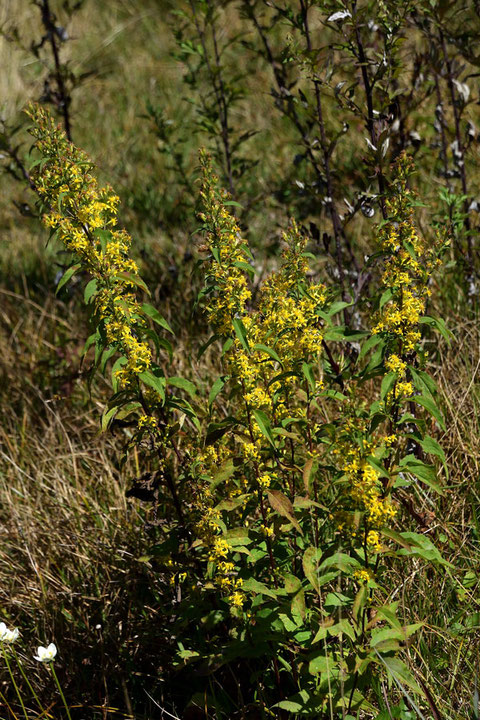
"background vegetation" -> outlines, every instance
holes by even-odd
[[[176,631],[172,627],[172,594],[163,568],[150,550],[157,540],[157,515],[153,504],[125,495],[145,469],[136,450],[125,456],[125,432],[99,433],[99,418],[111,393],[110,381],[98,376],[87,384],[89,367],[82,354],[91,321],[80,281],[54,292],[69,259],[59,241],[48,242],[28,180],[30,140],[22,110],[31,99],[49,106],[74,140],[95,161],[101,181],[110,183],[121,197],[120,220],[134,238],[132,252],[152,292],[152,301],[173,328],[177,339],[169,372],[210,386],[219,373],[219,358],[209,349],[200,374],[194,358],[209,336],[206,319],[195,303],[204,279],[198,269],[199,147],[208,148],[221,181],[236,203],[237,219],[253,250],[254,291],[278,262],[282,231],[293,216],[308,235],[314,278],[337,287],[339,297],[350,304],[348,322],[361,330],[371,312],[371,288],[379,279],[364,263],[372,251],[394,160],[405,150],[415,161],[416,219],[428,246],[440,228],[451,240],[441,270],[432,276],[428,314],[444,318],[453,337],[426,335],[430,371],[437,381],[446,430],[431,421],[429,430],[443,447],[449,471],[441,496],[417,482],[404,511],[410,527],[432,539],[449,565],[429,565],[414,556],[390,571],[388,592],[406,623],[424,623],[404,655],[425,696],[414,702],[399,687],[372,682],[378,715],[359,709],[357,717],[478,718],[479,604],[479,436],[478,219],[480,210],[478,41],[480,8],[475,1],[366,2],[164,2],[160,0],[56,1],[5,0],[0,7],[0,63],[0,102],[3,126],[0,134],[1,174],[0,437],[0,619],[21,629],[24,649],[54,638],[60,649],[57,669],[74,718],[138,717],[268,717],[236,699],[225,711],[222,696],[236,692],[234,680],[179,663]],[[54,688],[28,659],[33,684],[54,718],[63,717]],[[18,708],[4,675],[2,717],[17,718]]]

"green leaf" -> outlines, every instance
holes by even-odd
[[[233,263],[234,267],[235,267],[249,274],[249,275],[252,279],[255,275],[255,269],[253,266],[246,262],[240,261],[236,261]]]
[[[82,351],[82,355],[86,355],[86,354],[91,346],[96,343],[98,332],[99,331],[96,331],[90,335],[87,339],[84,346]]]
[[[95,238],[96,237],[99,239],[101,248],[103,253],[105,253],[106,247],[109,241],[111,241],[112,236],[111,231],[99,228],[94,231]]]
[[[196,413],[194,409],[186,399],[182,398],[174,397],[168,397],[166,406],[169,408],[174,408],[179,410],[189,418],[193,423],[198,431],[200,432],[201,426]]]
[[[377,647],[385,644],[385,641],[395,641],[395,648],[398,648],[399,643],[403,642],[406,638],[404,631],[402,629],[388,628],[382,628],[380,629],[373,629],[370,644],[371,647]],[[382,649],[385,650],[384,646]]]
[[[309,385],[312,392],[315,392],[316,384],[314,376],[312,370],[313,365],[304,362],[302,365],[302,371]]]
[[[208,446],[216,442],[228,432],[237,424],[235,418],[231,418],[218,423],[210,423],[207,429],[207,433],[205,439],[205,446]]]
[[[111,421],[118,410],[120,406],[115,406],[107,410],[107,409],[103,412],[101,420],[101,431],[104,432],[106,431]]]
[[[215,334],[214,335],[210,337],[208,341],[202,345],[198,352],[197,357],[199,360],[206,351],[216,340],[220,339],[220,335]]]
[[[118,382],[116,377],[116,373],[121,367],[127,363],[127,358],[121,355],[115,362],[112,367],[111,371],[112,385],[115,392],[117,392],[118,388]]]
[[[81,267],[81,263],[77,263],[68,268],[63,275],[59,281],[56,288],[55,293],[57,295],[61,289],[73,276]]]
[[[314,457],[310,457],[305,463],[303,470],[303,480],[305,491],[309,496],[311,491],[311,486],[316,472],[318,468],[318,459]]]
[[[150,296],[150,292],[144,281],[138,276],[132,273],[126,272],[120,272],[113,276],[113,279],[119,279],[138,287],[145,291]]]
[[[359,569],[361,566],[358,560],[344,553],[340,553],[338,552],[324,559],[320,565],[320,569],[323,570],[333,566],[343,572],[349,572],[353,569]]]
[[[426,435],[423,439],[418,441],[423,450],[428,454],[432,454],[440,458],[444,468],[446,475],[448,480],[448,466],[447,466],[445,453],[440,445],[435,439],[428,435]]]
[[[303,620],[305,616],[306,609],[305,604],[305,596],[301,580],[294,575],[290,574],[284,575],[285,589],[288,594],[295,594],[291,604],[291,611],[293,616],[299,616]]]
[[[134,411],[139,410],[143,410],[140,402],[134,401],[136,402],[130,402],[123,405],[118,411],[116,415],[116,420],[120,420],[123,419],[129,415]]]
[[[248,530],[244,527],[237,528],[233,528],[225,532],[222,536],[232,547],[242,546],[246,546],[252,543],[252,539],[248,537]]]
[[[324,335],[324,340],[354,342],[363,339],[370,334],[367,331],[353,330],[343,325],[334,325]]]
[[[247,353],[250,353],[250,349],[247,337],[246,329],[240,317],[234,317],[232,321],[233,326],[236,334],[242,346]]]
[[[378,459],[373,456],[368,456],[367,459],[368,464],[372,467],[379,473],[380,477],[384,477],[388,478],[390,477],[388,472],[387,471],[382,465]]]
[[[373,373],[377,372],[378,367],[383,364],[383,357],[385,345],[384,339],[382,337],[382,342],[377,345],[369,360],[369,361],[362,374],[364,376],[368,376]]]
[[[112,346],[105,349],[102,355],[99,368],[100,372],[104,375],[108,361],[117,351],[116,346]]]
[[[211,409],[213,403],[218,395],[222,390],[225,385],[228,376],[220,376],[213,384],[209,394],[208,401],[209,408]]]
[[[303,531],[298,521],[295,516],[293,506],[290,500],[279,490],[270,490],[267,494],[271,507],[280,515],[288,519],[294,526],[301,535],[303,535]]]
[[[395,553],[400,556],[410,556],[419,557],[429,561],[437,562],[442,565],[452,568],[453,566],[443,558],[439,551],[427,536],[415,532],[405,531],[400,533],[386,528],[382,528],[381,532],[384,536],[394,540],[402,545],[402,549]]]
[[[243,207],[239,202],[231,200],[227,200],[229,201],[223,201],[223,205],[226,206],[234,206],[243,209]]]
[[[93,296],[96,294],[97,290],[97,281],[94,277],[93,279],[89,281],[85,288],[84,293],[84,301],[88,304]]]
[[[251,592],[273,598],[273,599],[277,599],[277,595],[276,591],[270,588],[262,582],[259,581],[252,577],[248,577],[250,578],[245,579],[242,585],[242,590],[247,592]]]
[[[144,328],[143,331],[144,335],[149,338],[154,342],[158,354],[160,351],[160,347],[167,351],[169,357],[170,363],[173,358],[173,348],[171,343],[164,337],[160,337],[153,329],[149,328]]]
[[[223,344],[221,353],[222,357],[227,353],[228,353],[232,346],[233,346],[234,340],[232,337],[228,337]]]
[[[186,391],[190,395],[193,399],[197,393],[197,389],[194,383],[181,377],[173,376],[166,378],[166,383],[173,386]]]
[[[387,302],[392,298],[393,294],[393,290],[389,287],[388,289],[384,291],[380,299],[379,306],[379,310],[383,310],[382,309]]]
[[[165,388],[166,382],[165,377],[158,377],[151,372],[152,371],[147,370],[139,375],[139,379],[146,385],[152,388],[157,391],[163,401],[165,401]]]
[[[397,373],[393,372],[388,372],[383,378],[381,384],[381,399],[384,400],[387,395],[390,391],[395,383],[397,379]]]
[[[372,335],[362,346],[358,358],[360,361],[368,352],[368,351],[383,341],[382,336],[378,335]]]
[[[402,687],[408,687],[420,696],[424,696],[423,692],[403,661],[399,658],[394,656],[383,656],[375,649],[376,658],[374,660],[386,670],[388,675],[393,678],[396,683]]]
[[[297,713],[301,712],[304,706],[303,702],[299,702],[291,700],[282,700],[272,707],[277,707],[280,709],[285,710],[292,713]]]
[[[212,477],[212,488],[215,488],[217,485],[233,476],[235,471],[235,466],[233,458],[227,458],[214,473]]]
[[[168,323],[162,315],[151,305],[147,303],[143,303],[141,307],[143,312],[155,322],[173,335],[174,335],[174,332]]]
[[[123,297],[119,297],[114,300],[114,304],[122,309],[123,312],[127,320],[127,321],[131,321],[132,314],[130,309],[126,301]]]
[[[353,605],[352,610],[352,615],[354,620],[357,625],[361,625],[361,620],[362,612],[365,606],[368,601],[369,595],[369,590],[366,584],[363,584],[360,588],[356,594]]]
[[[254,351],[257,351],[262,352],[266,354],[281,365],[282,364],[280,358],[274,349],[270,348],[267,346],[263,344],[255,344],[253,348]]]
[[[286,700],[281,700],[272,707],[275,708],[279,708],[288,711],[292,713],[300,713],[305,712],[308,705],[311,701],[311,697],[308,691],[303,690]]]
[[[407,366],[412,376],[413,383],[416,389],[423,393],[426,391],[434,399],[438,392],[438,388],[433,378],[429,374],[424,371],[418,370],[411,366]]]
[[[344,607],[349,607],[352,603],[352,599],[349,597],[338,591],[328,593],[324,599],[323,605],[325,609],[331,608]]]
[[[337,569],[322,574],[318,576],[317,581],[319,587],[324,587],[322,586],[330,583],[334,579],[338,577],[341,571]]]
[[[441,318],[436,318],[429,316],[424,316],[418,321],[422,324],[427,324],[434,327],[439,332],[450,345],[451,340],[454,336],[452,332],[447,328],[445,321]]]
[[[270,422],[266,414],[262,411],[257,409],[253,409],[252,412],[254,416],[259,428],[264,436],[265,436],[275,450],[275,443],[271,427]]]
[[[318,567],[321,556],[321,550],[310,545],[305,551],[302,560],[302,564],[305,576],[316,591],[319,592],[318,575]]]
[[[336,301],[328,308],[327,315],[330,317],[340,312],[344,309],[351,306],[354,303],[350,302],[340,301]]]
[[[310,660],[309,665],[309,673],[313,675],[321,673],[325,673],[331,676],[332,669],[336,664],[335,658],[331,655],[325,655],[323,650],[318,654],[314,655]]]
[[[436,404],[432,399],[423,395],[421,396],[413,396],[410,400],[425,408],[435,419],[439,425],[442,430],[446,431],[446,426],[442,414],[440,410]]]
[[[435,467],[431,465],[428,465],[421,461],[413,455],[406,455],[399,464],[399,468],[403,468],[440,494],[443,494],[443,489],[438,479]]]

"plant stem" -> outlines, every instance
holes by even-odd
[[[72,720],[70,712],[63,692],[57,676],[55,671],[53,663],[49,663],[50,668],[61,697],[65,708],[67,713],[68,720]]]
[[[29,689],[42,712],[42,713],[46,714],[46,710],[43,706],[38,696],[28,678],[23,668],[23,666],[17,653],[12,648],[12,652],[21,673]]]
[[[8,659],[8,655],[2,643],[2,651],[8,671],[18,698],[24,714],[26,720],[28,720],[28,717],[26,709],[22,699],[20,691],[16,682]]]
[[[55,67],[55,73],[59,95],[59,100],[56,104],[63,117],[65,130],[68,140],[72,141],[71,132],[71,126],[69,110],[71,99],[64,81],[63,72],[56,40],[55,37],[55,19],[51,11],[49,4],[49,0],[44,0],[40,7],[42,15],[42,22],[45,28],[52,51]]]

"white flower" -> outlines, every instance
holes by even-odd
[[[19,635],[19,631],[18,628],[12,629],[8,629],[5,623],[1,621],[0,626],[0,642],[7,643],[12,643],[16,641]]]
[[[453,82],[456,87],[458,92],[462,99],[464,104],[468,101],[470,93],[470,89],[468,85],[466,83],[462,83],[456,80],[453,80]]]
[[[51,643],[47,648],[40,646],[38,648],[37,653],[34,657],[37,661],[45,663],[53,661],[57,653],[57,649],[54,643]]]
[[[348,17],[352,17],[350,12],[348,11],[339,11],[332,14],[332,15],[327,18],[327,22],[335,22],[343,20],[347,18]]]

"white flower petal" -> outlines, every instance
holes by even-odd
[[[45,662],[45,658],[46,654],[47,651],[45,647],[41,646],[39,646],[37,650],[37,655],[33,657],[35,657],[35,659],[41,662]]]
[[[19,631],[18,628],[16,628],[12,630],[8,629],[3,633],[2,640],[7,643],[11,643],[15,642],[19,635]]]
[[[48,654],[51,659],[52,659],[56,656],[57,652],[57,649],[55,644],[54,643],[50,643],[47,649]]]
[[[346,19],[347,17],[351,17],[351,13],[348,11],[339,11],[334,13],[327,18],[327,22],[335,22]]]

